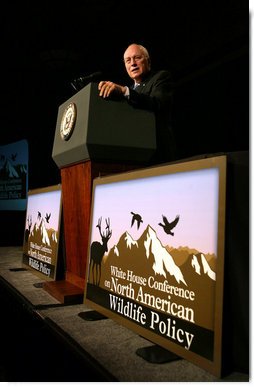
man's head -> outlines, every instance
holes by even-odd
[[[150,59],[149,54],[146,48],[141,45],[137,44],[131,44],[126,50],[124,53],[124,61],[126,70],[129,76],[138,83],[140,83],[146,74],[150,71],[151,67]]]

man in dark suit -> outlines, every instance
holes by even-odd
[[[100,81],[98,87],[100,96],[104,98],[114,97],[115,98],[126,98],[129,104],[136,108],[148,110],[154,112],[156,121],[156,129],[157,151],[151,163],[162,163],[176,159],[176,149],[172,126],[172,104],[173,84],[170,72],[165,70],[154,72],[151,69],[151,63],[149,54],[146,48],[138,44],[132,44],[124,51],[124,62],[126,70],[133,83],[130,87],[120,85],[110,81]]]

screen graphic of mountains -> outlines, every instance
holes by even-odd
[[[58,232],[52,228],[46,228],[46,220],[42,217],[39,222],[35,222],[32,226],[32,222],[30,222],[28,216],[27,227],[25,231],[24,242],[24,252],[28,254],[29,244],[32,242],[39,247],[45,247],[49,248],[52,253],[53,254],[49,256],[52,258],[51,264],[55,264],[54,259],[56,255],[58,240]],[[47,255],[49,254],[44,253]]]
[[[107,290],[109,289],[103,286],[105,280],[111,279],[111,266],[114,266],[123,271],[132,270],[134,275],[147,278],[152,275],[156,281],[162,282],[167,278],[168,284],[180,288],[187,289],[195,293],[195,297],[194,301],[184,299],[171,294],[170,301],[192,308],[195,312],[195,324],[213,330],[214,328],[214,304],[216,277],[215,269],[216,265],[216,259],[215,255],[206,255],[196,250],[185,247],[174,248],[164,247],[158,238],[155,230],[149,224],[138,240],[134,240],[128,232],[123,233],[119,239],[118,243],[109,250],[108,255],[104,256],[101,266],[101,277],[100,286]],[[164,292],[149,288],[147,285],[143,290],[161,298],[167,299],[168,294]],[[140,285],[132,283],[136,293]],[[129,284],[121,278],[121,284]]]
[[[25,164],[21,164],[13,165],[13,163],[8,159],[7,158],[4,164],[0,169],[0,178],[3,179],[17,178],[21,178],[22,176],[27,174],[27,168]]]

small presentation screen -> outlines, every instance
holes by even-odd
[[[9,211],[22,211],[26,210],[28,185],[28,144],[26,140],[23,140],[5,145],[0,145],[0,210]]]
[[[24,233],[23,254],[23,266],[31,270],[36,274],[46,280],[55,279],[56,275],[59,242],[61,221],[62,203],[62,196],[61,185],[57,185],[39,189],[32,190],[28,192],[28,198],[26,216],[26,224]]]

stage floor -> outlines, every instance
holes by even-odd
[[[13,247],[0,247],[0,283],[4,312],[4,329],[1,334],[1,341],[6,343],[7,356],[2,349],[0,360],[0,381],[81,381],[157,382],[249,382],[249,375],[239,372],[233,372],[220,379],[191,363],[182,359],[160,364],[151,363],[136,354],[137,349],[151,346],[150,342],[108,318],[96,321],[86,321],[79,315],[89,310],[85,304],[63,305],[44,290],[40,285],[41,279],[28,270],[22,269],[22,247]],[[21,341],[16,337],[22,337],[22,331],[26,333],[25,339],[29,347],[34,348],[34,353],[31,359],[31,352],[27,353],[20,349]],[[5,368],[14,351],[19,351],[21,356],[12,356],[12,366],[14,380],[10,380],[10,375]],[[44,346],[43,337],[39,339],[37,328],[38,326],[41,335],[45,334],[47,340]],[[63,345],[68,354],[63,358],[60,353]],[[37,368],[44,367],[44,373],[34,371],[35,363]],[[6,338],[13,336],[12,349]],[[20,321],[15,305],[22,310]],[[15,373],[15,366],[24,371]],[[89,380],[88,374],[91,370],[93,380]],[[58,360],[53,357],[53,353],[59,356]],[[17,364],[13,364],[15,357],[17,357]],[[69,364],[58,364],[62,361]],[[50,371],[46,371],[50,363]],[[33,340],[39,340],[33,344]],[[28,377],[30,371],[32,376]]]

